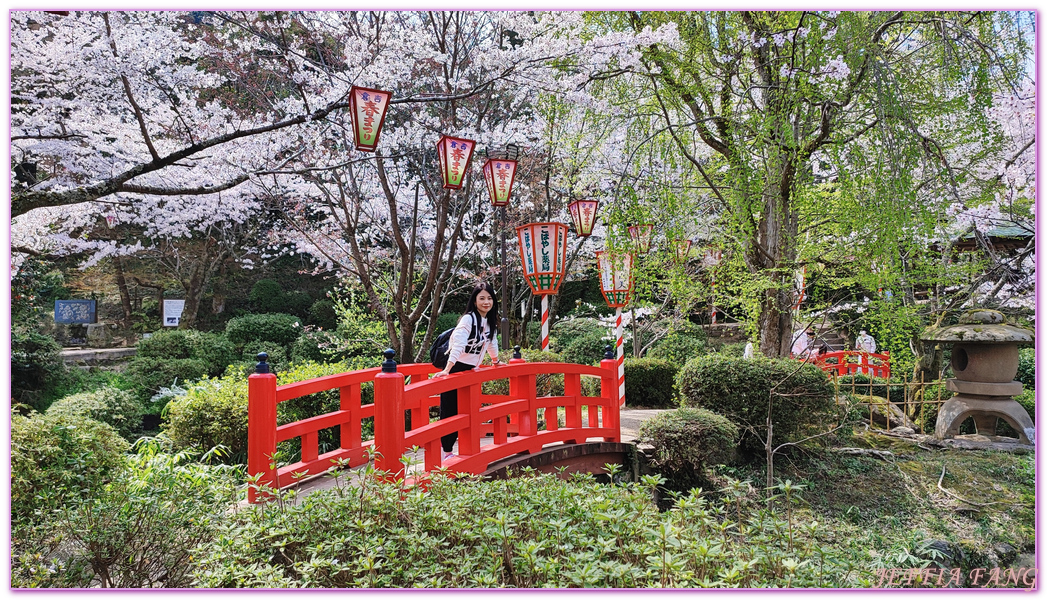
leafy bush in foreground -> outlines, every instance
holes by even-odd
[[[650,497],[658,478],[646,478],[643,485],[607,486],[586,475],[567,482],[549,474],[494,481],[450,480],[437,475],[427,493],[369,480],[363,490],[345,487],[310,494],[295,505],[285,500],[259,510],[242,511],[222,524],[213,542],[195,560],[196,585],[207,587],[441,587],[634,587],[829,586],[845,584],[846,571],[830,547],[819,546],[817,537],[829,534],[816,523],[796,524],[767,512],[764,506],[739,499],[726,506],[704,497],[681,496],[673,509],[661,514]]]
[[[674,411],[665,412],[642,423],[639,431],[638,442],[650,444],[654,447],[653,465],[674,484],[671,489],[688,489],[706,481],[703,472],[705,467],[723,463],[730,459],[737,444],[739,433],[738,427],[727,419],[710,411],[699,408],[681,408]]]

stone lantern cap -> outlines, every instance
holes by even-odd
[[[1033,331],[1012,325],[1006,324],[1004,314],[996,310],[980,309],[966,311],[959,319],[960,324],[936,328],[928,328],[920,338],[925,341],[938,342],[989,344],[1034,343]]]

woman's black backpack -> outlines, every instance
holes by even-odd
[[[449,340],[455,328],[451,328],[439,334],[434,341],[430,349],[429,354],[431,362],[436,368],[443,369],[446,367],[449,356]],[[471,341],[475,340],[477,336],[477,325],[475,316],[473,316],[469,339]]]

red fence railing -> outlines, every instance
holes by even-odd
[[[507,365],[479,368],[441,378],[428,378],[438,370],[429,364],[396,365],[389,353],[382,369],[374,368],[278,386],[272,373],[257,373],[249,376],[248,473],[259,478],[248,491],[249,502],[257,501],[260,488],[280,489],[292,485],[296,479],[325,472],[338,461],[350,467],[366,463],[371,448],[377,451],[376,468],[398,476],[403,476],[402,454],[415,446],[425,449],[425,471],[444,466],[454,472],[482,473],[493,462],[524,452],[536,452],[551,442],[576,443],[595,437],[607,441],[620,442],[619,404],[616,360],[606,359],[597,367],[564,363],[531,363],[515,358]],[[277,403],[332,389],[340,390],[340,410],[277,427]],[[438,406],[440,392],[458,389],[458,415],[429,423],[429,408]],[[301,438],[301,460],[279,468],[273,462],[278,442]],[[537,397],[537,375],[564,374],[564,395]],[[318,432],[334,426],[340,426],[339,448],[319,455]],[[439,438],[456,430],[459,435],[458,456],[442,463]],[[583,396],[581,382],[582,375],[600,378],[600,397]],[[508,395],[482,394],[483,383],[506,379],[510,382]],[[374,403],[361,405],[361,385],[374,381]],[[362,421],[374,416],[374,440],[362,441]],[[490,435],[494,443],[481,447],[480,439]],[[559,410],[564,409],[565,426],[559,427]],[[405,411],[411,411],[410,430],[406,426]],[[539,413],[545,420],[545,430],[539,430]]]
[[[862,374],[884,378],[890,378],[890,353],[868,353],[857,351],[836,351],[823,354],[816,358],[814,363],[827,372],[839,375]]]

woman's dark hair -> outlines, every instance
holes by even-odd
[[[499,317],[499,303],[493,287],[484,281],[479,281],[474,287],[467,304],[466,311],[474,314],[478,324],[480,316],[476,306],[476,298],[481,291],[486,291],[492,296],[493,302],[492,308],[488,313],[486,318],[489,328],[489,339],[493,339],[498,331]]]

